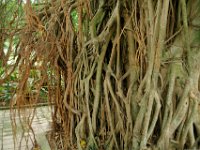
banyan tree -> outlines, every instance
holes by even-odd
[[[51,0],[32,2],[28,0],[26,2],[18,1],[23,8],[23,14],[18,18],[19,13],[15,12],[16,17],[13,21],[20,20],[20,25],[14,24],[12,29],[7,30],[1,29],[1,44],[5,42],[3,37],[9,34],[10,44],[10,51],[15,54],[15,65],[9,65],[4,58],[12,53],[4,53],[1,46],[1,58],[4,62],[2,67],[6,70],[7,74],[1,77],[0,81],[1,85],[14,70],[18,70],[18,84],[16,88],[16,108],[28,103],[33,104],[39,101],[39,92],[42,86],[46,85],[48,102],[53,103],[52,120],[53,118],[52,132],[61,132],[61,139],[65,149],[85,149],[89,150],[104,149],[128,150],[151,149],[192,149],[199,148],[200,132],[200,92],[200,0]],[[31,82],[32,91],[28,90],[29,84],[28,80],[30,76],[35,79]],[[16,46],[12,48],[12,39],[18,38]],[[27,92],[30,96],[27,103]]]

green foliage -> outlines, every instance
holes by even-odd
[[[11,99],[16,88],[17,84],[16,82],[7,82],[1,85],[3,86],[0,86],[0,93],[1,93],[0,97],[0,101],[4,101],[8,103],[9,103],[9,102]]]
[[[71,17],[73,25],[76,31],[78,30],[78,14],[76,9],[74,9],[71,13]]]
[[[1,27],[12,28],[13,28],[19,25],[20,21],[19,23],[20,18],[23,16],[23,6],[18,3],[18,1],[14,0],[1,0],[0,5],[1,15],[0,13],[0,18],[2,22],[1,23]]]
[[[2,60],[0,60],[0,77],[3,75],[4,71],[2,65]]]
[[[0,78],[4,78],[8,71],[9,70],[11,70],[10,66],[14,64],[16,60],[15,54],[16,56],[15,48],[19,41],[19,35],[17,34],[13,35],[13,33],[17,33],[18,29],[23,25],[22,21],[23,11],[23,6],[20,4],[15,0],[0,0],[0,11],[1,9],[0,18],[1,21],[0,26],[0,32],[4,34],[0,34],[0,38],[2,38],[2,41],[0,41],[3,47],[2,48],[3,53],[5,54],[8,59],[4,60],[4,57],[0,62]],[[5,81],[4,83],[0,85],[0,100],[8,103],[12,97],[16,89],[18,76],[18,72],[16,69]],[[9,49],[11,50],[8,54]]]

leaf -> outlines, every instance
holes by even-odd
[[[87,144],[85,140],[82,140],[81,139],[80,144],[82,148],[86,148],[86,144]]]

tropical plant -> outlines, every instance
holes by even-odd
[[[78,149],[135,149],[175,149],[198,148],[200,132],[199,101],[200,51],[199,47],[200,37],[200,0],[147,0],[143,1],[137,0],[130,1],[126,0],[68,0],[46,1],[42,3],[33,4],[28,0],[24,6],[25,24],[20,33],[19,47],[17,51],[19,72],[17,92],[18,96],[18,105],[24,104],[28,81],[32,68],[40,73],[40,78],[32,83],[33,88],[39,91],[44,83],[48,89],[48,100],[55,103],[55,109],[53,117],[54,131],[62,131],[63,149],[69,149],[76,145]]]

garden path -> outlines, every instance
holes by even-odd
[[[34,132],[33,133],[27,130],[27,132],[23,132],[22,128],[23,128],[21,124],[20,123],[20,119],[19,117],[15,117],[17,126],[16,133],[17,140],[15,148],[14,145],[13,134],[14,130],[12,128],[11,114],[10,110],[0,110],[0,150],[30,150],[33,148],[33,144],[32,140],[34,135],[39,146],[41,147],[40,150],[50,150],[50,147],[47,139],[46,136],[47,131],[51,130],[51,119],[52,121],[51,114],[51,110],[50,106],[43,106],[41,107],[37,107],[33,119],[32,128]],[[32,112],[34,110],[29,108],[25,110],[27,111],[23,111],[22,120],[28,119],[27,114],[31,114],[28,112]],[[26,136],[29,135],[30,133],[30,136]],[[18,147],[21,146],[21,148]]]

